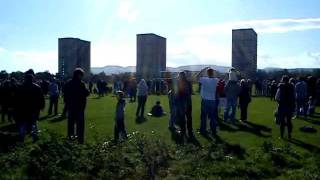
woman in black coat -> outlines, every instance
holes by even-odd
[[[247,83],[245,79],[242,79],[240,82],[240,89],[239,100],[239,104],[241,115],[240,121],[247,121],[247,112],[248,106],[251,101],[250,91]]]

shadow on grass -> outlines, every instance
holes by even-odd
[[[37,120],[39,121],[42,121],[47,119],[51,117],[50,115],[46,115],[41,117]]]
[[[145,123],[148,119],[145,117],[136,117],[136,124],[140,124]]]
[[[67,118],[62,116],[58,116],[54,118],[49,121],[51,123],[61,122],[62,121],[66,119]]]
[[[318,120],[317,120],[310,118],[301,118],[298,120],[302,120],[309,123],[316,125],[320,125],[320,121]]]
[[[0,153],[5,153],[9,151],[12,147],[14,147],[19,140],[19,136],[17,132],[18,132],[18,128],[16,124],[11,124],[4,126],[0,128]]]
[[[241,159],[244,159],[246,154],[247,154],[245,148],[242,147],[238,144],[231,144],[224,140],[218,135],[216,135],[214,136],[215,142],[216,144],[220,144],[223,145],[223,149],[225,154],[232,154],[236,156]]]
[[[220,130],[225,131],[234,132],[241,131],[251,133],[256,135],[260,137],[271,137],[271,135],[266,135],[261,132],[265,132],[269,133],[273,130],[272,129],[266,126],[253,123],[254,122],[249,122],[237,123],[234,125],[235,127],[231,126],[231,125],[220,120],[219,119],[218,123]],[[235,128],[236,126],[238,128]]]
[[[311,144],[309,144],[300,140],[293,138],[289,140],[287,140],[291,143],[302,148],[314,153],[320,153],[320,148]]]
[[[185,143],[185,139],[177,129],[173,130],[169,130],[171,133],[171,140],[173,140],[176,144],[180,145],[184,145]],[[192,144],[198,147],[201,147],[201,145],[197,138],[194,136],[187,138],[187,142]]]

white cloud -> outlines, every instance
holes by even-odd
[[[118,17],[129,22],[129,23],[133,23],[137,18],[139,13],[137,9],[135,7],[133,3],[133,0],[119,0],[119,5],[117,13]]]
[[[258,67],[261,68],[269,67],[290,68],[320,68],[320,62],[319,64],[320,58],[320,52],[301,52],[303,53],[298,53],[287,56],[271,56],[267,54],[263,53],[258,56]]]
[[[92,43],[92,49],[91,47],[92,52],[91,55],[92,67],[101,67],[107,65],[111,65],[130,66],[134,66],[136,63],[136,50],[135,43],[129,40],[125,41],[112,41],[114,42],[106,41],[101,41],[97,43]]]
[[[299,19],[272,19],[252,20],[238,21],[222,23],[213,24],[194,27],[181,31],[180,34],[185,35],[200,35],[204,36],[216,34],[231,34],[232,29],[249,28],[253,28],[256,32],[260,34],[265,33],[285,33],[291,31],[299,31],[315,29],[320,29],[320,18],[304,18]]]
[[[255,20],[239,21],[222,23],[199,26],[184,29],[178,32],[178,36],[182,38],[181,42],[168,47],[168,54],[169,64],[177,65],[186,64],[208,64],[223,65],[227,66],[231,65],[231,51],[232,53],[231,45],[232,37],[231,35],[232,29],[243,28],[252,28],[260,35],[268,33],[284,33],[292,31],[299,31],[315,29],[320,29],[320,18],[307,18],[303,19],[275,19]],[[298,67],[315,67],[315,65],[319,67],[320,63],[320,53],[298,52],[292,52],[293,54],[289,56],[275,57],[271,56],[268,52],[258,49],[258,68],[271,67],[295,68]]]
[[[48,70],[53,73],[57,72],[57,66],[58,62],[57,51],[55,50],[42,51],[34,50],[14,50],[14,51],[3,49],[5,48],[0,48],[0,61],[1,67],[2,69],[6,69],[8,71],[15,71],[19,70],[23,71],[31,68],[35,70],[36,71],[41,71]]]

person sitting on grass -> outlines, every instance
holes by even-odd
[[[124,99],[124,92],[122,91],[118,91],[117,94],[118,101],[116,107],[115,123],[114,132],[114,139],[116,142],[119,138],[119,134],[120,136],[122,134],[125,139],[127,139],[127,134],[125,129],[124,118],[124,112],[126,103]]]
[[[160,117],[166,114],[163,110],[162,106],[160,102],[161,101],[157,101],[155,105],[153,107],[150,113],[148,113],[149,116]]]

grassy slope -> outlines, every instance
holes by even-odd
[[[224,125],[217,132],[224,141],[234,144],[239,144],[249,150],[250,148],[260,146],[266,140],[271,140],[276,144],[281,144],[285,141],[279,139],[279,127],[274,123],[273,112],[276,106],[275,102],[273,102],[266,98],[254,98],[249,108],[249,121],[253,123],[257,129],[252,126],[234,126]],[[94,96],[90,96],[88,102],[86,113],[86,140],[89,141],[97,137],[100,138],[113,135],[114,115],[116,100],[116,98],[109,96],[101,98],[97,98]],[[157,133],[160,137],[173,143],[170,138],[170,134],[167,128],[168,122],[168,116],[157,118],[147,117],[147,121],[140,124],[135,123],[135,115],[136,103],[127,103],[126,110],[126,127],[128,132],[139,131],[145,133]],[[307,148],[320,148],[320,136],[319,132],[315,134],[309,134],[301,132],[299,128],[304,125],[313,125],[320,132],[320,126],[312,123],[320,122],[320,120],[315,118],[307,120],[297,119],[293,121],[294,128],[293,133],[293,138],[296,139],[294,146],[303,151]],[[44,119],[40,122],[40,129],[52,129],[66,135],[66,120],[55,119],[54,117],[42,118]],[[193,127],[195,130],[199,128],[200,120],[200,100],[198,94],[193,97]],[[168,111],[168,101],[166,96],[149,96],[146,107],[146,112],[150,110],[152,106],[157,100],[161,101],[166,111]],[[197,136],[198,140],[204,145],[210,143],[206,139],[198,135]],[[42,114],[43,117],[47,114],[45,110]],[[62,108],[62,104],[60,104],[60,108]],[[271,127],[271,131],[267,130]]]

